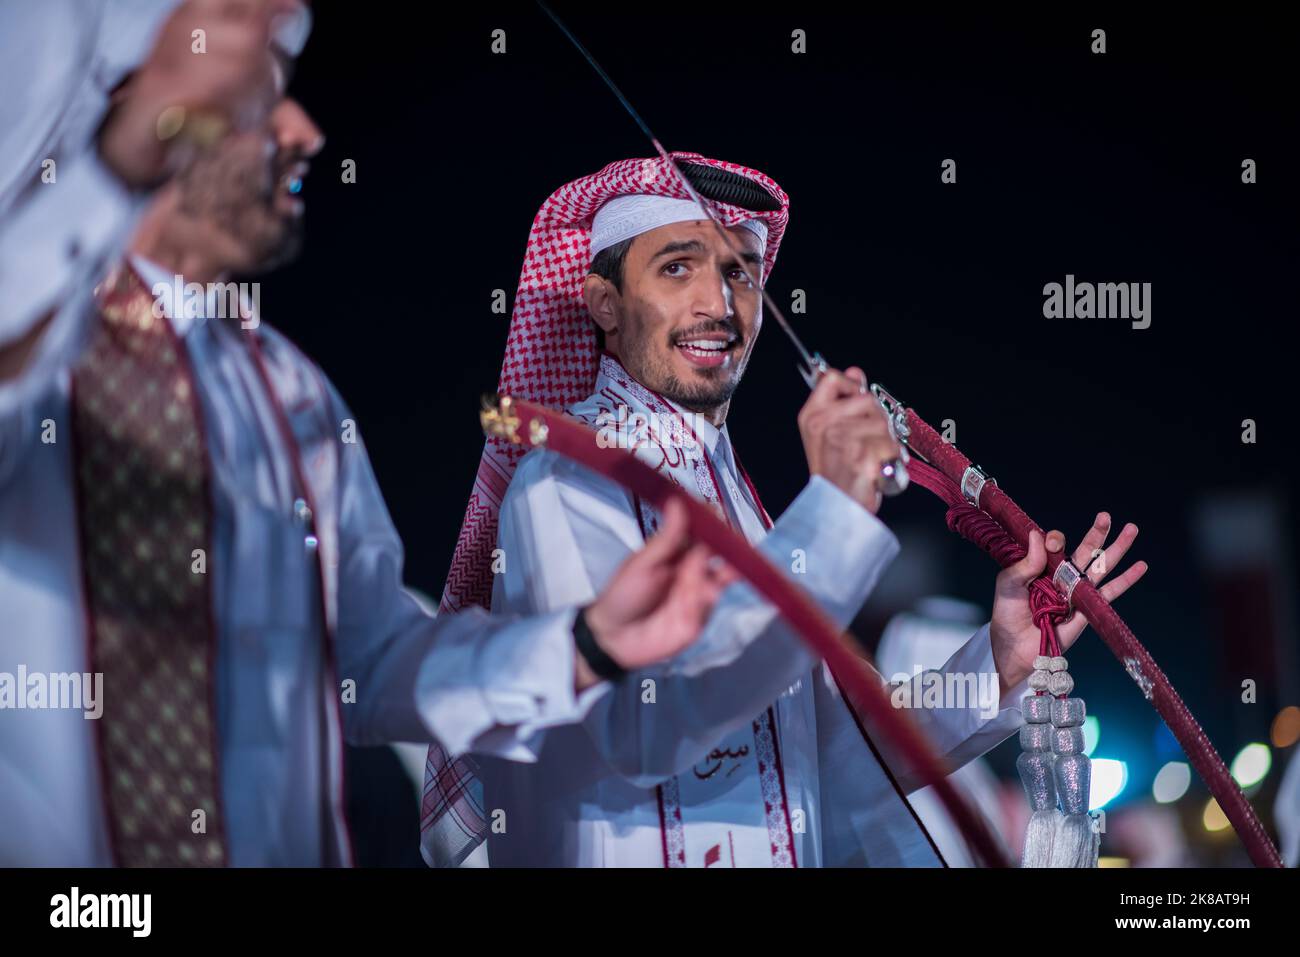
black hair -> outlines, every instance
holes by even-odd
[[[616,289],[621,295],[624,275],[624,262],[634,236],[601,250],[593,259],[589,272],[612,282]]]
[[[627,253],[635,237],[631,237],[602,250],[595,256],[589,270],[590,274],[596,275],[612,283],[621,296],[624,273],[624,264]],[[605,332],[594,320],[598,348],[603,350],[605,346]]]

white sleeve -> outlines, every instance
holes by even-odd
[[[962,687],[976,690],[976,701],[954,701],[947,707],[911,709],[922,729],[951,769],[956,769],[979,757],[1017,731],[1023,722],[1021,702],[1029,691],[1027,678],[1001,695],[998,674],[991,644],[990,623],[985,623],[929,680],[936,685],[941,679],[947,687]],[[923,704],[925,691],[923,687],[912,691],[913,700],[920,694]]]
[[[0,238],[0,345],[17,339],[76,292],[88,292],[110,261],[118,255],[143,206],[143,196],[128,191],[92,151],[60,163],[54,183],[32,183],[13,209],[7,210]]]
[[[87,324],[93,287],[102,278],[107,265],[120,255],[148,196],[132,192],[100,161],[95,132],[110,104],[111,89],[125,72],[141,61],[167,9],[163,4],[106,4],[81,0],[45,0],[38,4],[0,4],[0,216],[0,349],[25,338],[47,319],[38,344],[19,374],[0,382],[0,416],[13,416],[17,407],[49,386],[54,375],[70,364],[84,337],[77,334]]]
[[[359,443],[342,446],[337,641],[340,677],[356,680],[356,701],[344,708],[347,738],[356,745],[400,741],[425,743],[437,739],[454,757],[471,750],[513,760],[535,761],[543,730],[555,724],[577,722],[599,689],[576,695],[572,627],[576,610],[563,608],[534,618],[490,616],[481,609],[432,617],[402,584],[403,548],[388,513],[363,446]]]
[[[612,769],[638,786],[649,787],[692,766],[729,732],[745,724],[815,666],[817,661],[774,609],[745,583],[727,589],[698,640],[672,661],[626,676],[595,702],[583,723],[601,755]],[[613,483],[548,451],[527,456],[512,480],[502,507],[498,545],[504,550],[505,572],[497,577],[493,609],[542,612],[590,602],[622,561],[644,543],[629,497]],[[758,549],[812,595],[838,624],[847,625],[899,549],[897,540],[884,524],[826,480],[814,477]]]
[[[1027,679],[1002,694],[991,643],[990,625],[986,623],[939,668],[923,671],[907,679],[888,682],[863,662],[891,699],[893,706],[915,722],[922,734],[950,770],[956,770],[990,750],[1019,729],[1022,723],[1021,702],[1029,690]],[[888,764],[906,793],[926,786],[907,755],[888,749]],[[847,708],[828,710],[825,720],[854,721]],[[833,686],[834,681],[822,675]],[[843,694],[835,687],[836,696]],[[857,715],[866,723],[865,715]]]
[[[52,315],[26,364],[16,376],[0,382],[0,475],[6,474],[20,454],[23,440],[33,434],[30,422],[21,421],[31,400],[49,388],[59,373],[73,364],[84,346],[95,315],[93,288],[103,277],[112,260],[120,256],[140,210],[141,198],[127,192],[92,153],[59,165],[55,183],[33,185],[0,221],[0,348],[15,343]]]

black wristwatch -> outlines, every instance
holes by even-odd
[[[573,627],[574,640],[577,649],[593,672],[599,677],[606,680],[616,681],[628,673],[599,646],[586,618],[587,607],[583,607],[577,614]]]

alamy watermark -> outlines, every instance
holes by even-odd
[[[978,709],[980,716],[988,720],[1000,712],[1000,681],[997,672],[943,672],[923,669],[917,664],[912,675],[902,672],[894,674],[886,684],[894,708],[951,709],[955,710]]]
[[[1147,329],[1151,323],[1151,283],[1075,282],[1074,274],[1066,274],[1065,283],[1049,282],[1043,286],[1043,315],[1047,318],[1119,318],[1131,320],[1133,329]]]
[[[213,282],[207,283],[185,282],[181,275],[175,274],[171,283],[157,282],[150,288],[154,297],[153,315],[160,319],[167,315],[179,318],[239,319],[242,329],[256,329],[260,323],[260,282]]]
[[[52,928],[112,928],[129,929],[134,937],[148,937],[151,932],[151,911],[152,897],[150,893],[81,893],[79,886],[72,886],[68,894],[56,894],[50,898],[51,911],[49,921]]]
[[[0,710],[41,710],[72,709],[83,710],[83,719],[92,720],[100,718],[103,712],[103,673],[28,672],[26,665],[19,665],[16,673],[0,672]]]

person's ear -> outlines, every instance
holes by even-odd
[[[588,274],[584,281],[582,294],[592,319],[606,335],[617,332],[618,311],[617,306],[618,293],[612,282],[596,274]]]

